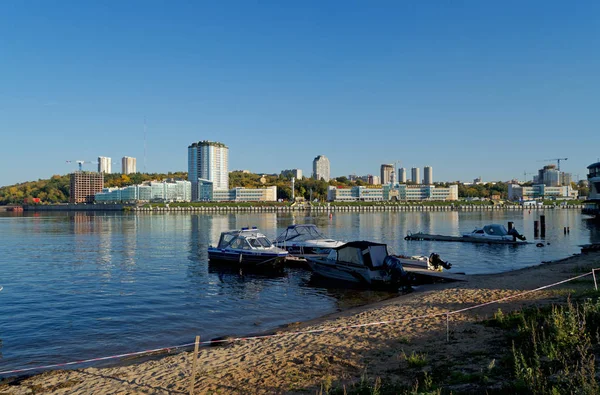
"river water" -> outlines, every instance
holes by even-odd
[[[189,343],[199,334],[203,340],[218,336],[255,333],[287,323],[315,318],[351,305],[384,296],[368,291],[329,289],[311,281],[311,273],[302,269],[289,269],[282,276],[271,277],[247,275],[224,271],[207,263],[207,246],[217,243],[221,231],[255,225],[272,240],[292,223],[314,223],[329,237],[345,241],[368,240],[387,243],[392,252],[410,255],[427,255],[433,251],[453,264],[452,271],[470,273],[492,273],[516,269],[569,256],[580,251],[579,245],[600,241],[600,227],[574,210],[546,211],[546,239],[533,241],[533,221],[539,219],[540,212],[459,212],[335,213],[331,219],[325,214],[262,213],[258,214],[126,214],[102,213],[20,214],[0,213],[0,286],[5,287],[0,293],[0,371],[85,359]],[[453,235],[469,232],[476,226],[513,221],[517,229],[531,241],[543,242],[546,247],[490,245],[403,240],[408,231]],[[564,227],[571,231],[565,235]]]

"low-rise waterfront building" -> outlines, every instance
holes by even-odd
[[[508,199],[512,201],[522,201],[540,199],[578,199],[578,191],[569,185],[565,186],[548,186],[544,184],[535,184],[531,186],[522,186],[518,184],[508,184]]]
[[[328,190],[328,201],[387,201],[391,200],[406,201],[453,201],[458,200],[458,185],[452,185],[447,188],[436,187],[435,185],[415,185],[397,184],[393,186],[384,185],[380,188],[373,188],[361,186],[357,186],[348,188],[330,186]]]
[[[105,188],[99,193],[95,194],[95,201],[99,203],[124,203],[147,202],[187,202],[191,201],[192,187],[192,183],[188,181],[152,181],[139,185],[135,185],[119,188]]]

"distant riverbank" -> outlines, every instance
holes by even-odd
[[[501,204],[476,204],[465,202],[458,202],[454,203],[442,202],[391,203],[375,202],[341,202],[305,204],[268,203],[228,202],[224,203],[163,203],[139,205],[117,204],[67,204],[45,205],[23,205],[24,211],[126,211],[140,213],[179,212],[291,212],[300,211],[333,212],[373,212],[390,211],[394,212],[403,211],[501,211],[562,210],[567,209],[582,210],[583,204],[526,206]]]

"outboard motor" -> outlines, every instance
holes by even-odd
[[[390,274],[392,279],[392,282],[396,284],[404,284],[408,283],[410,279],[408,274],[403,268],[401,261],[396,257],[389,255],[384,259],[384,266]]]
[[[441,266],[445,269],[451,269],[452,265],[452,264],[446,261],[443,261],[437,253],[432,253],[429,258],[429,262],[433,265],[436,270]]]
[[[522,236],[513,226],[508,232],[509,235],[513,236],[513,241],[516,241],[516,239],[523,240],[523,241],[527,239],[526,238],[523,234]]]

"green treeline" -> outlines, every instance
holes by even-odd
[[[42,203],[67,203],[69,198],[69,174],[65,175],[54,175],[50,179],[26,182],[10,186],[0,187],[0,205],[13,204],[22,204],[26,199],[39,198]],[[292,198],[291,179],[282,175],[263,175],[238,171],[234,171],[229,174],[230,187],[258,188],[268,186],[277,186],[278,199],[290,200]],[[328,185],[348,187],[367,184],[361,180],[351,181],[346,177],[339,177],[328,182],[307,178],[295,181],[295,197],[302,197],[308,200],[326,201]],[[104,187],[121,187],[140,184],[144,181],[174,179],[187,180],[187,172],[170,172],[165,174],[159,173],[146,174],[142,173],[128,174],[106,174],[104,180]],[[506,200],[508,188],[506,183],[467,185],[458,184],[459,197],[464,198],[470,197],[487,198],[497,195]],[[439,187],[448,187],[449,183],[438,183]]]

